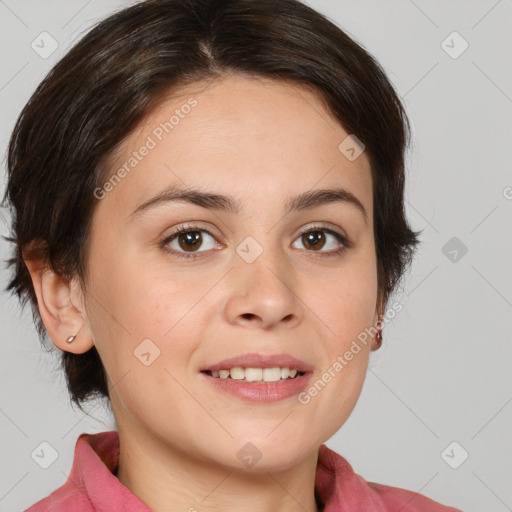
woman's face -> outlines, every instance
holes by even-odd
[[[197,84],[162,104],[121,144],[109,165],[110,183],[98,190],[88,254],[87,326],[107,372],[113,409],[119,431],[128,431],[142,439],[156,439],[171,449],[227,466],[241,467],[238,451],[250,441],[263,456],[254,469],[283,469],[315,450],[342,426],[354,408],[364,382],[373,338],[348,361],[344,357],[359,334],[377,323],[377,273],[373,229],[372,186],[369,158],[347,139],[348,134],[309,91],[286,83],[231,77],[208,84]],[[314,369],[302,394],[269,402],[244,399],[218,389],[200,370],[223,360],[249,353],[288,354],[309,364]],[[135,212],[139,206],[171,188],[186,189],[232,198],[239,206],[238,213],[225,202],[158,201]],[[331,189],[344,189],[357,198],[367,215],[351,201],[333,200],[327,193],[312,205],[303,200],[287,211],[295,197]],[[348,247],[336,237],[336,233],[348,240]],[[332,371],[343,357],[341,371]],[[186,233],[172,237],[181,227]]]

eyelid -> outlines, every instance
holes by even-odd
[[[330,223],[311,223],[301,228],[297,236],[299,236],[311,231],[318,230],[324,230],[328,232],[334,233],[338,235],[348,241],[347,236],[342,232],[334,225]]]
[[[183,232],[196,231],[204,231],[208,233],[212,236],[218,239],[224,239],[223,235],[215,228],[209,224],[204,225],[199,221],[189,221],[184,223],[173,229],[171,233],[164,236],[165,239],[169,238],[175,235]]]

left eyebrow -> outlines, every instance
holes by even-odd
[[[155,196],[142,203],[130,214],[129,218],[133,219],[140,216],[146,211],[159,205],[171,202],[182,202],[194,204],[207,209],[222,211],[233,214],[239,214],[245,211],[240,201],[233,197],[191,188],[184,188],[174,185],[163,190]],[[369,216],[360,200],[348,190],[340,188],[320,189],[308,191],[287,200],[285,204],[285,215],[293,211],[300,211],[336,202],[350,205],[358,210],[363,216],[366,224]]]

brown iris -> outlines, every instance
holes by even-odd
[[[202,240],[202,235],[200,231],[189,231],[184,233],[180,233],[178,236],[178,242],[181,248],[189,252],[192,252],[201,246]]]
[[[306,233],[302,235],[302,239],[305,247],[307,248],[320,249],[324,246],[325,242],[325,235],[322,231],[313,231]],[[316,245],[321,242],[320,246]]]

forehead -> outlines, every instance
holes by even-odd
[[[323,104],[315,91],[293,83],[250,77],[230,76],[207,82],[199,82],[175,91],[162,100],[119,146],[110,159],[108,179],[124,168],[123,176],[107,195],[108,202],[118,213],[125,204],[134,207],[155,192],[170,185],[201,187],[256,201],[279,200],[279,194],[288,196],[311,188],[342,186],[357,195],[371,215],[371,168],[365,152],[352,162],[339,149],[349,135]]]

